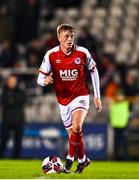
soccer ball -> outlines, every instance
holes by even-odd
[[[48,174],[61,173],[63,168],[63,164],[60,158],[56,156],[51,156],[47,157],[43,160],[42,165],[42,169],[45,174]]]

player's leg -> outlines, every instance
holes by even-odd
[[[69,137],[69,141],[68,154],[66,160],[65,166],[64,166],[66,173],[69,173],[72,166],[73,161],[74,159],[74,157],[76,154],[80,165],[82,163],[84,164],[86,161],[86,157],[84,154],[84,146],[82,136],[82,126],[88,110],[89,106],[89,97],[88,95],[86,96],[80,96],[74,99],[69,105],[65,106],[60,105],[60,109],[61,117],[63,121],[65,127],[67,131]],[[74,127],[73,129],[73,125],[74,123]]]
[[[68,127],[67,131],[69,138],[68,151],[68,155],[67,155],[65,164],[64,168],[64,172],[66,173],[70,173],[70,169],[71,169],[74,158],[75,155],[79,156],[80,160],[80,162],[82,162],[84,163],[86,159],[86,157],[84,153],[84,148],[82,136],[82,126],[87,113],[87,110],[84,110],[79,108],[75,108],[76,110],[77,111],[73,111],[72,116],[72,127],[71,125],[70,130]],[[77,150],[80,149],[80,151]]]
[[[70,138],[72,131],[72,119],[71,112],[69,106],[70,105],[64,106],[60,104],[59,103],[61,118],[62,120],[66,130],[67,130],[68,137]],[[63,170],[64,173],[70,173],[70,170],[72,166],[74,159],[74,157],[72,157],[68,155],[67,155],[65,163]]]
[[[76,155],[78,159],[78,165],[76,171],[75,169],[75,173],[82,173],[82,172],[86,166],[87,167],[90,163],[90,162],[89,158],[86,157],[84,148],[83,137],[82,129],[83,123],[87,114],[87,111],[85,110],[77,110],[77,111],[73,113],[72,130],[73,134],[70,136],[76,136],[76,139],[75,137],[73,138],[77,140]]]
[[[78,157],[79,158],[83,160],[85,158],[84,155],[84,151],[83,140],[82,136],[83,136],[82,130],[82,126],[87,113],[88,112],[84,110],[80,110],[80,109],[78,110],[74,112],[73,111],[72,118],[72,131],[69,142],[71,144],[68,144],[72,147],[70,148],[69,146],[69,155],[74,156],[75,154],[75,152]],[[79,147],[81,148],[79,153],[79,151],[78,151]],[[80,146],[81,145],[83,146]]]
[[[70,170],[73,164],[74,158],[74,156],[72,157],[68,154],[66,158],[65,163],[63,170],[64,173],[70,173]],[[68,134],[68,135],[69,140],[72,133],[72,128],[68,129],[66,129]],[[69,148],[68,147],[68,149],[69,149]]]

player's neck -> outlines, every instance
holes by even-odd
[[[67,48],[63,46],[60,45],[60,48],[64,54],[68,54],[71,50],[73,48]]]

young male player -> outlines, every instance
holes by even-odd
[[[88,111],[89,105],[89,89],[87,83],[87,70],[89,70],[91,77],[94,90],[94,100],[95,106],[98,110],[98,112],[102,111],[102,104],[100,99],[99,78],[98,72],[96,66],[96,64],[87,49],[83,47],[74,44],[74,40],[75,34],[74,29],[71,25],[67,24],[62,24],[57,27],[57,35],[60,45],[48,51],[45,55],[40,68],[37,83],[42,86],[45,86],[49,84],[53,83],[57,98],[59,104],[61,117],[68,134],[69,138],[69,142],[68,153],[63,171],[65,173],[69,173],[73,163],[75,155],[78,159],[78,166],[74,173],[82,173],[85,167],[86,167],[90,164],[90,160],[86,157],[84,148],[82,128],[84,121]]]

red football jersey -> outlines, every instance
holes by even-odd
[[[89,89],[87,83],[87,75],[86,70],[93,70],[93,69],[96,65],[88,50],[86,48],[79,46],[75,45],[68,54],[66,54],[60,49],[60,45],[48,51],[44,57],[44,58],[39,71],[42,73],[47,75],[51,72],[53,73],[54,85],[55,90],[57,98],[59,103],[63,105],[66,105],[72,101],[76,97],[89,94]]]

